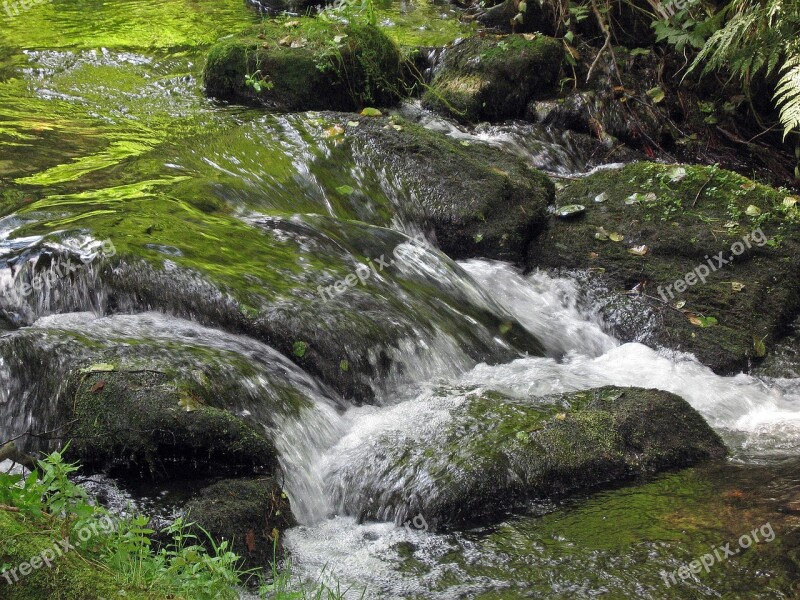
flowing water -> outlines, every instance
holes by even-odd
[[[258,21],[258,14],[240,0],[133,0],[125,3],[55,0],[0,19],[0,303],[8,333],[0,342],[0,439],[52,422],[65,373],[102,355],[145,364],[168,363],[187,377],[210,368],[220,389],[234,389],[237,401],[224,407],[268,430],[276,442],[294,512],[302,525],[288,532],[286,543],[301,576],[338,582],[369,598],[675,597],[798,598],[800,504],[800,386],[796,343],[787,343],[775,372],[720,378],[688,356],[617,341],[592,309],[581,277],[556,279],[539,272],[525,277],[506,264],[477,260],[455,264],[429,246],[406,238],[419,231],[395,209],[403,203],[403,184],[374,168],[365,149],[341,162],[331,162],[336,144],[325,137],[326,117],[314,114],[285,115],[214,103],[202,97],[199,76],[209,43]],[[369,458],[369,439],[394,431],[418,440],[447,421],[468,388],[490,389],[521,400],[609,384],[661,388],[683,396],[710,422],[733,451],[730,459],[551,504],[539,504],[494,526],[441,535],[429,532],[423,515],[406,515],[396,523],[361,523],[340,513],[347,487],[371,485],[369,473],[343,480],[344,467]],[[458,138],[498,145],[553,173],[574,174],[620,159],[580,136],[514,124],[467,131],[408,105],[402,114]],[[420,1],[381,5],[381,19],[400,43],[437,44],[461,34],[446,6]],[[768,523],[776,534],[698,577],[667,584],[661,575]],[[299,366],[278,342],[287,331],[338,352],[361,376],[344,383],[313,362]],[[396,258],[391,271],[375,277],[345,303],[321,302],[315,291],[387,251]],[[19,291],[26,278],[45,268],[68,268],[72,272],[27,295]],[[76,259],[106,242],[120,263]],[[496,336],[497,323],[517,323],[523,330],[515,342]],[[343,184],[360,190],[354,197],[335,192]],[[306,400],[298,407],[286,399],[295,390]]]

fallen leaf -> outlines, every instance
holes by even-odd
[[[675,305],[675,308],[680,309],[681,309],[686,305],[686,301],[680,300],[682,301],[678,301]]]
[[[597,228],[597,232],[595,234],[595,238],[602,241],[605,241],[609,239],[609,235],[607,231],[602,227],[598,227],[600,228]]]
[[[668,172],[669,177],[671,182],[678,182],[682,180],[686,177],[687,173],[686,169],[682,167],[675,167]]]
[[[290,46],[292,42],[292,36],[289,35],[279,40],[279,45],[284,46]]]
[[[346,195],[350,195],[354,193],[355,189],[352,187],[348,185],[343,185],[336,188],[336,191],[341,194]]]
[[[694,325],[703,328],[710,327],[717,324],[718,320],[714,317],[709,317],[699,316],[692,313],[686,313],[688,320]]]
[[[759,216],[762,212],[760,208],[754,205],[749,205],[745,211],[747,215],[752,217]]]
[[[747,190],[751,190],[755,189],[756,185],[756,183],[751,181],[740,185],[741,189]]]
[[[611,241],[616,242],[621,242],[624,240],[624,236],[619,233],[613,232],[609,234],[608,233],[608,237]]]
[[[788,196],[783,199],[783,205],[788,209],[795,207],[797,203],[798,199],[793,197],[788,197]]]
[[[96,383],[90,389],[91,393],[95,394],[103,390],[106,384],[105,380],[101,380]]]
[[[333,39],[336,44],[340,44],[344,39],[348,37],[347,34],[342,34],[334,37]]]
[[[349,121],[348,120],[347,125],[351,127],[356,127],[360,125],[361,124],[357,121]]]
[[[256,550],[255,533],[252,528],[248,530],[245,540],[247,548],[250,553],[252,553]]]
[[[595,252],[590,252],[588,255],[589,259],[594,260],[598,258],[599,258],[599,254]]]
[[[290,20],[292,21],[288,21],[283,25],[288,28],[300,26],[300,22],[297,20]]]
[[[647,91],[646,94],[650,97],[654,104],[657,104],[664,100],[665,96],[664,90],[660,87],[656,87]]]
[[[598,203],[602,203],[606,201],[608,197],[607,192],[603,192],[594,197],[594,202]]]
[[[643,256],[648,253],[649,248],[645,245],[636,246],[628,249],[629,253],[639,256]]]
[[[555,415],[555,419],[561,421],[567,420],[566,419],[567,415],[565,414],[567,413],[558,413]]]
[[[328,138],[342,135],[345,131],[344,128],[339,125],[335,125],[325,130],[324,136]]]
[[[731,284],[732,290],[735,292],[740,292],[746,287],[744,283],[733,281]]]
[[[305,38],[301,38],[292,42],[290,46],[293,49],[303,48],[306,47],[308,42]]]
[[[86,368],[80,370],[81,373],[104,372],[114,371],[115,367],[111,364],[107,363],[95,363]]]
[[[382,116],[382,112],[376,108],[368,107],[362,110],[360,114],[363,116],[378,117]]]

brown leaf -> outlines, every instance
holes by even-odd
[[[255,537],[255,533],[253,529],[249,529],[247,533],[245,541],[249,552],[252,553],[255,551],[256,545]]]
[[[103,390],[105,386],[105,380],[101,380],[94,384],[91,389],[91,393],[95,394]]]

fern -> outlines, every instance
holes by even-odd
[[[780,107],[780,120],[784,127],[784,138],[794,129],[800,130],[800,54],[796,54],[787,60],[783,68],[785,72],[778,83],[775,95],[776,104]]]
[[[702,74],[714,71],[726,71],[741,79],[744,85],[748,85],[755,74],[762,73],[766,77],[776,72],[783,73],[775,92],[774,98],[784,130],[784,137],[793,130],[800,129],[800,3],[796,0],[732,0],[719,14],[728,20],[707,39],[686,74],[702,65]]]

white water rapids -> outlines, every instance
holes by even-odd
[[[425,581],[434,582],[442,575],[435,564],[425,576],[404,577],[391,567],[393,549],[400,541],[411,542],[429,556],[440,556],[448,546],[445,537],[388,523],[356,524],[352,517],[330,516],[332,508],[323,491],[332,484],[326,480],[340,462],[352,458],[350,452],[369,437],[394,430],[409,431],[439,426],[448,416],[445,404],[431,401],[430,389],[436,384],[473,385],[521,398],[609,385],[657,388],[678,394],[698,410],[724,438],[736,460],[750,460],[767,456],[800,454],[800,379],[765,379],[742,374],[731,377],[720,377],[688,355],[665,350],[658,351],[637,343],[622,344],[607,333],[590,308],[578,306],[578,287],[573,281],[536,273],[526,277],[507,264],[474,259],[460,264],[490,296],[542,341],[550,357],[529,357],[498,365],[480,364],[464,371],[455,368],[425,383],[410,394],[399,393],[389,405],[354,407],[339,415],[325,408],[285,431],[282,447],[292,452],[283,456],[291,497],[315,490],[321,494],[314,501],[307,497],[294,505],[302,526],[289,532],[286,541],[297,565],[308,579],[367,582],[373,592],[383,590],[390,598],[424,594]],[[445,597],[455,597],[483,584],[467,581],[449,588]],[[463,356],[439,357],[439,364],[463,364]],[[457,353],[457,349],[444,344],[430,351]]]

